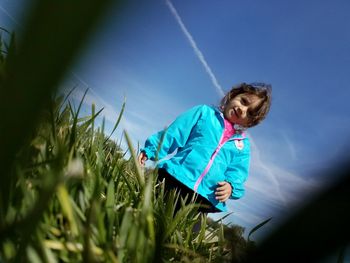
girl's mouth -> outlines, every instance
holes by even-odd
[[[237,118],[237,113],[235,109],[233,107],[233,114],[231,114]]]

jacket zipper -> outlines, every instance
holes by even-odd
[[[211,156],[211,157],[206,167],[200,176],[197,180],[194,187],[194,191],[197,192],[197,190],[201,182],[206,174],[207,174],[213,163],[215,158],[224,144],[229,141],[235,140],[236,139],[240,140],[243,138],[236,138],[228,139],[227,141],[223,142],[221,142],[223,138],[225,131],[225,127],[222,134],[222,135],[219,141],[219,143],[217,147]],[[243,134],[242,133],[243,137],[245,136],[244,132]]]
[[[223,143],[221,142],[223,138],[225,132],[225,128],[219,141],[219,143],[215,150],[211,156],[211,157],[206,167],[200,176],[197,180],[194,187],[194,190],[196,193],[199,186],[204,177],[208,172],[211,167],[216,156],[225,142]]]

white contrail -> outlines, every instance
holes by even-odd
[[[165,0],[165,1],[169,8],[172,14],[173,14],[181,29],[190,43],[196,55],[204,67],[217,91],[221,98],[224,96],[224,92],[222,88],[219,84],[216,78],[211,69],[207,63],[202,53],[199,49],[191,34],[189,32],[182,21],[181,17],[179,15],[170,0]],[[286,205],[286,200],[282,194],[279,183],[276,177],[269,168],[268,165],[265,165],[260,158],[260,152],[251,137],[252,145],[255,149],[257,157],[256,161],[260,168],[265,171],[268,176],[268,178],[272,181],[275,186],[278,195],[281,201]]]
[[[182,20],[177,11],[173,5],[170,0],[165,0],[166,3],[179,25],[181,29],[185,35],[194,51],[196,55],[202,64],[209,76],[220,97],[224,97],[224,92],[217,80],[211,69],[205,59],[204,56],[198,47],[192,36],[187,29],[182,21]]]

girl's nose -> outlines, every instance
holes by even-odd
[[[246,116],[246,109],[243,107],[239,107],[238,110],[237,109],[240,118],[245,118]]]

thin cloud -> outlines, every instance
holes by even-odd
[[[253,171],[251,171],[255,174],[247,183],[247,188],[253,190],[255,194],[260,198],[264,198],[274,202],[277,205],[290,205],[295,203],[299,203],[303,201],[307,195],[320,188],[323,183],[318,180],[312,179],[308,177],[303,177],[272,164],[269,164],[269,171],[274,177],[277,182],[278,180],[278,189],[275,184],[270,184],[274,181],[266,178],[266,171],[260,174],[260,166],[253,165]],[[283,195],[283,199],[278,195],[277,188]]]
[[[145,83],[138,82],[132,77],[128,75],[119,74],[117,79],[111,80],[111,85],[121,86],[130,91],[128,94],[126,107],[119,126],[114,137],[120,137],[123,130],[127,131],[135,146],[141,141],[145,140],[148,136],[156,132],[157,129],[163,129],[165,125],[171,118],[172,115],[177,116],[173,112],[181,112],[181,107],[179,108],[177,104],[169,106],[171,99],[168,97],[155,92],[148,92],[152,89],[145,88]],[[79,84],[78,88],[71,95],[74,100],[78,102],[82,99],[84,93],[87,88],[89,89],[83,104],[86,109],[90,109],[92,104],[95,104],[97,110],[104,108],[100,115],[106,118],[106,124],[108,123],[109,127],[113,127],[119,115],[119,111],[121,108],[121,102],[114,106],[107,102],[98,95],[96,91],[87,84],[79,75],[74,72],[71,72],[72,80],[75,84]],[[156,101],[160,103],[145,107],[145,101]],[[156,110],[163,107],[162,115]],[[123,145],[126,149],[127,145]],[[161,123],[158,125],[155,123]]]
[[[210,78],[219,96],[222,97],[224,96],[224,92],[221,86],[218,82],[217,79],[206,61],[206,60],[203,54],[198,47],[195,41],[190,33],[187,29],[177,11],[173,5],[170,0],[165,1],[169,9],[176,20],[185,36],[189,42],[195,53],[197,57],[203,66]]]
[[[96,120],[96,126],[101,126],[102,118],[105,118],[106,122],[105,129],[105,134],[107,135],[111,132],[114,125],[119,115],[119,114],[112,105],[103,100],[100,96],[96,95],[96,92],[92,92],[95,94],[90,94],[88,92],[85,97],[83,103],[83,108],[87,109],[91,108],[92,103],[96,105],[96,111],[104,108],[100,115]],[[128,146],[124,138],[124,131],[126,131],[132,140],[134,148],[138,148],[139,145],[138,140],[141,134],[149,131],[140,123],[136,122],[129,119],[124,112],[119,126],[116,131],[111,138],[118,142],[123,150],[127,150]],[[78,88],[71,95],[72,99],[77,102],[81,100],[86,89]],[[92,91],[90,88],[89,91]],[[91,114],[90,112],[87,114]]]
[[[251,136],[250,139],[251,144],[252,148],[252,151],[254,155],[254,164],[260,171],[264,171],[266,173],[264,173],[267,177],[272,183],[276,192],[277,195],[284,205],[288,204],[287,203],[286,199],[283,195],[280,188],[280,185],[276,177],[271,169],[269,165],[262,161],[260,154],[260,152],[253,138]]]
[[[7,11],[4,7],[0,5],[0,10],[12,20],[17,26],[21,27],[21,24]]]
[[[80,77],[74,72],[70,72],[71,74],[79,83],[78,89],[77,89],[72,93],[72,97],[77,101],[80,101],[83,97],[83,95],[86,89],[88,89],[88,91],[85,97],[83,104],[86,106],[91,107],[92,104],[95,104],[97,108],[104,108],[102,114],[105,118],[107,120],[113,123],[116,121],[118,114],[114,107],[103,99]]]
[[[297,157],[297,153],[296,149],[294,145],[289,137],[286,132],[282,132],[282,136],[286,143],[288,149],[292,158],[292,160],[296,160],[298,159]]]
[[[242,210],[234,214],[234,218],[235,217],[241,221],[246,223],[243,225],[256,225],[264,220],[268,219],[265,217],[256,215],[256,213],[245,212]]]

